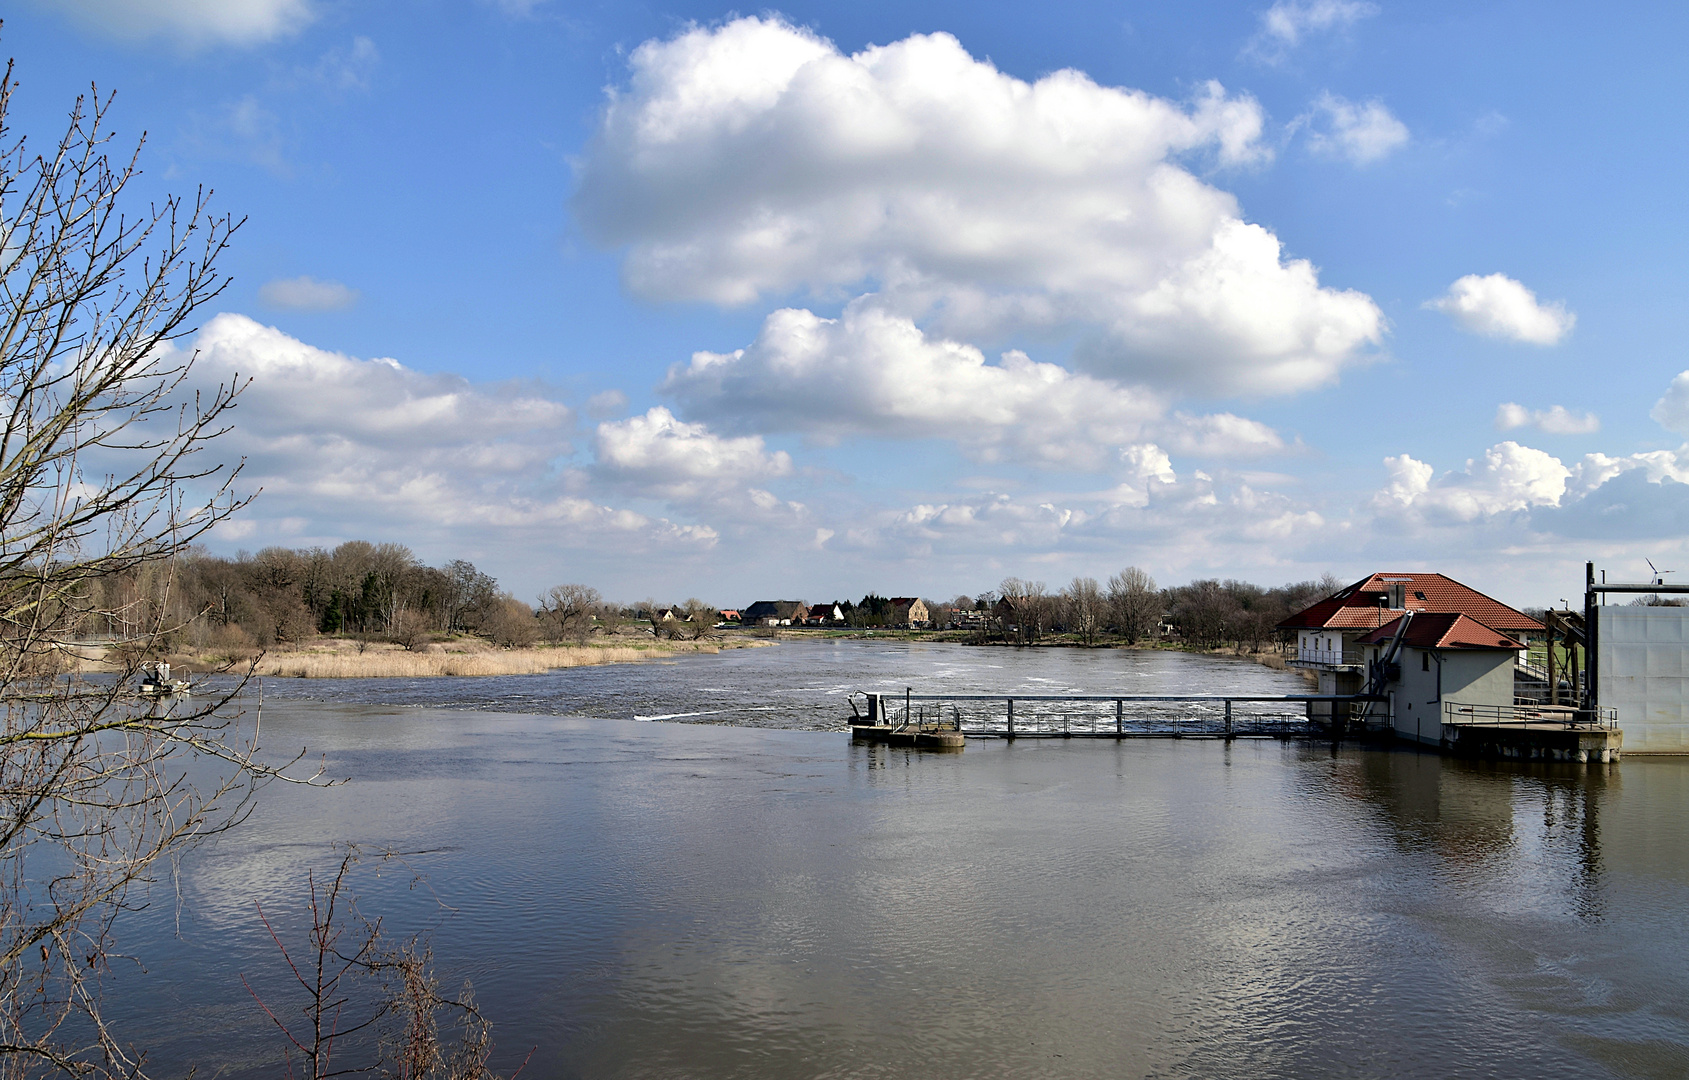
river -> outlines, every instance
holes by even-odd
[[[1055,687],[1094,692],[1299,692],[1299,679],[1249,663],[1171,654],[830,642],[511,679],[265,683],[264,742],[275,750],[308,745],[346,785],[326,790],[269,787],[248,824],[183,860],[179,904],[165,887],[120,926],[120,941],[146,969],[118,968],[110,988],[115,1011],[165,1075],[189,1065],[231,1077],[281,1075],[281,1044],[240,979],[281,1010],[290,1006],[282,962],[256,914],[259,901],[285,935],[297,930],[306,869],[331,870],[336,842],[408,852],[403,868],[369,861],[354,875],[362,906],[395,933],[427,928],[447,987],[469,977],[496,1032],[495,1065],[508,1072],[534,1048],[523,1077],[1666,1077],[1689,1073],[1689,767],[1665,758],[1594,767],[1469,764],[1420,752],[1276,741],[972,742],[961,756],[855,746],[837,731],[847,690],[934,686],[990,692]]]

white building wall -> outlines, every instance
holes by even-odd
[[[1386,690],[1394,695],[1394,727],[1399,736],[1434,744],[1440,742],[1444,702],[1488,706],[1511,706],[1514,700],[1513,675],[1515,652],[1508,650],[1440,650],[1436,656],[1418,648],[1404,648],[1401,655],[1401,679],[1388,684]]]
[[[1624,752],[1689,754],[1689,707],[1685,707],[1689,689],[1689,607],[1632,607],[1627,605],[1598,607],[1598,696],[1600,707],[1616,709],[1619,728],[1624,732]]]

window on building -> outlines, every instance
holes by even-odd
[[[1429,653],[1422,653],[1422,670],[1426,671],[1430,671],[1430,660]]]

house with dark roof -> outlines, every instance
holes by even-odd
[[[1373,573],[1279,623],[1278,630],[1297,632],[1297,649],[1288,664],[1318,674],[1319,694],[1357,694],[1366,690],[1370,652],[1361,640],[1400,618],[1405,613],[1412,613],[1415,621],[1425,615],[1460,615],[1498,635],[1521,643],[1545,631],[1541,623],[1525,614],[1439,573]],[[1329,706],[1316,705],[1316,713],[1329,713]],[[1511,682],[1506,703],[1512,704]]]
[[[808,609],[804,602],[800,601],[759,601],[742,610],[742,624],[749,626],[781,626],[800,625],[808,616]]]
[[[831,603],[822,603],[809,606],[805,624],[821,626],[843,626],[846,620],[842,604],[836,601]]]
[[[1480,718],[1505,714],[1514,705],[1514,667],[1526,643],[1461,613],[1404,611],[1390,622],[1358,638],[1357,647],[1364,651],[1368,670],[1378,675],[1373,685],[1386,698],[1382,708],[1375,707],[1372,715],[1387,717],[1399,737],[1437,745],[1444,740],[1443,725],[1452,718]]]

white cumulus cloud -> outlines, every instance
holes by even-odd
[[[1184,451],[1219,455],[1254,456],[1282,451],[1284,441],[1267,426],[1230,414],[1165,416],[1163,398],[1153,391],[1124,387],[1010,351],[991,364],[976,347],[928,335],[912,320],[866,298],[848,304],[839,319],[826,319],[804,309],[783,309],[770,314],[752,345],[731,353],[698,352],[688,364],[672,367],[661,389],[680,403],[685,413],[732,430],[799,433],[825,442],[855,435],[953,441],[976,459],[1083,468],[1104,467],[1116,448],[1150,433],[1163,434]]]
[[[1545,506],[1558,506],[1574,474],[1559,459],[1536,449],[1507,440],[1487,450],[1481,459],[1468,460],[1465,469],[1436,477],[1433,467],[1406,454],[1384,459],[1390,481],[1374,498],[1374,508],[1388,512],[1409,511],[1445,521],[1468,522],[1495,514]]]
[[[789,474],[792,470],[791,458],[784,451],[768,453],[760,436],[724,437],[712,433],[704,424],[683,422],[663,407],[653,407],[645,414],[599,425],[594,439],[599,472],[613,479],[632,482],[669,498],[689,498],[724,485]]]
[[[1031,333],[1076,340],[1079,367],[1129,383],[1171,385],[1206,393],[1287,393],[1330,382],[1381,340],[1385,320],[1369,296],[1322,286],[1310,262],[1285,259],[1277,236],[1243,219],[1233,197],[1194,176],[1181,162],[1194,153],[1227,165],[1264,158],[1259,105],[1212,84],[1184,105],[1137,91],[1103,86],[1070,69],[1027,83],[971,56],[949,34],[920,35],[846,56],[824,39],[775,19],[747,18],[641,45],[631,56],[631,84],[614,93],[580,169],[575,207],[588,234],[604,246],[625,247],[624,280],[641,297],[735,305],[805,289],[824,297],[873,288],[885,305],[947,338],[983,343]]]
[[[259,288],[259,298],[267,306],[280,309],[312,311],[344,310],[353,306],[359,297],[358,291],[336,281],[320,281],[308,276],[301,276],[296,278],[271,280]]]
[[[1444,296],[1427,302],[1425,307],[1443,312],[1467,331],[1485,336],[1545,346],[1556,344],[1571,332],[1577,318],[1561,303],[1541,304],[1531,289],[1499,272],[1485,276],[1466,275],[1454,282]]]
[[[35,0],[43,6],[60,11],[88,30],[132,41],[164,36],[190,48],[219,44],[249,46],[293,34],[317,18],[312,0]]]
[[[213,318],[183,351],[197,353],[192,376],[196,388],[251,379],[230,417],[235,423],[211,448],[223,460],[245,459],[241,490],[262,492],[234,524],[250,536],[287,540],[296,535],[345,538],[401,535],[412,544],[449,536],[472,547],[529,542],[539,535],[587,545],[613,536],[619,545],[710,545],[717,534],[707,526],[675,525],[565,490],[554,475],[556,462],[571,455],[572,413],[566,406],[526,387],[472,383],[458,375],[420,373],[390,359],[361,359],[319,349],[241,315],[224,313]]]
[[[1593,434],[1600,430],[1600,419],[1591,412],[1574,412],[1557,404],[1545,410],[1532,410],[1516,403],[1509,402],[1499,405],[1495,419],[1495,425],[1498,430],[1506,431],[1524,427],[1534,427],[1548,434]]]
[[[1310,127],[1309,146],[1316,152],[1344,158],[1356,165],[1367,165],[1382,159],[1407,142],[1410,136],[1407,127],[1378,100],[1356,103],[1325,92],[1315,103],[1313,112],[1302,120]]]

